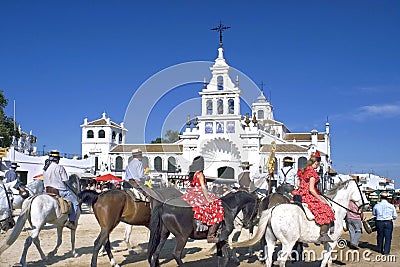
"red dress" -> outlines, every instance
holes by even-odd
[[[194,218],[201,221],[204,224],[209,225],[213,225],[220,222],[224,219],[224,211],[221,200],[217,198],[214,194],[208,193],[209,197],[214,201],[212,202],[208,202],[205,197],[202,191],[199,179],[200,172],[196,172],[191,183],[190,182],[191,189],[181,196],[183,200],[184,200],[191,206],[194,213]]]
[[[302,195],[302,202],[308,204],[308,207],[312,213],[315,217],[315,222],[320,225],[327,224],[335,220],[334,212],[329,205],[319,200],[309,192],[310,177],[315,177],[315,190],[320,194],[317,188],[317,185],[319,181],[319,177],[316,171],[311,167],[313,166],[308,166],[303,174],[301,169],[296,173],[300,179],[300,185],[298,190],[293,191],[293,194]]]

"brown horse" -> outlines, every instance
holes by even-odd
[[[91,263],[92,267],[97,266],[97,258],[100,248],[104,246],[112,266],[119,266],[115,261],[112,254],[109,236],[115,227],[121,222],[123,222],[131,225],[144,226],[149,228],[151,212],[149,203],[133,199],[125,190],[113,189],[100,194],[92,190],[86,190],[80,193],[81,202],[91,206],[98,222],[101,228],[100,234],[95,241]]]

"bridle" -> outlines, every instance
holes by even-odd
[[[343,208],[347,211],[361,216],[362,212],[359,212],[361,209],[363,207],[369,204],[367,203],[365,203],[361,190],[356,180],[353,179],[349,181],[353,181],[355,182],[359,193],[361,197],[362,203],[362,205],[358,206],[358,210],[357,212],[351,210],[347,207],[346,207],[335,201],[331,198],[323,194],[320,194],[324,197],[333,203]]]
[[[255,218],[257,213],[258,215],[259,206],[261,202],[259,198],[256,198],[255,203],[255,207],[254,207],[252,212],[251,215],[247,221],[247,224],[249,224],[251,228],[251,225],[250,225],[254,220],[254,216]],[[242,219],[236,216],[235,219],[236,220],[240,221],[239,222],[238,224],[244,227],[245,223],[245,218]]]

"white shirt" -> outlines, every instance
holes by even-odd
[[[67,190],[67,186],[63,183],[69,180],[68,176],[63,166],[60,165],[54,162],[53,161],[44,173],[43,171],[44,185],[45,187],[50,186],[59,190]]]
[[[291,166],[287,166],[282,168],[281,168],[278,173],[278,177],[277,182],[278,182],[278,186],[282,184],[284,181],[294,186],[296,186],[297,178],[297,173],[295,169]],[[286,177],[285,179],[285,175],[286,173]]]
[[[142,162],[136,158],[133,158],[126,168],[126,171],[125,180],[129,181],[127,180],[133,179],[138,181],[147,179],[144,173],[144,170]]]

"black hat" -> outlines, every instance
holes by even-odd
[[[21,166],[16,163],[16,162],[12,162],[10,166],[12,168],[17,169],[15,168],[19,167]]]
[[[204,169],[204,158],[201,156],[196,156],[193,160],[192,164],[189,167],[189,172],[203,171]]]

